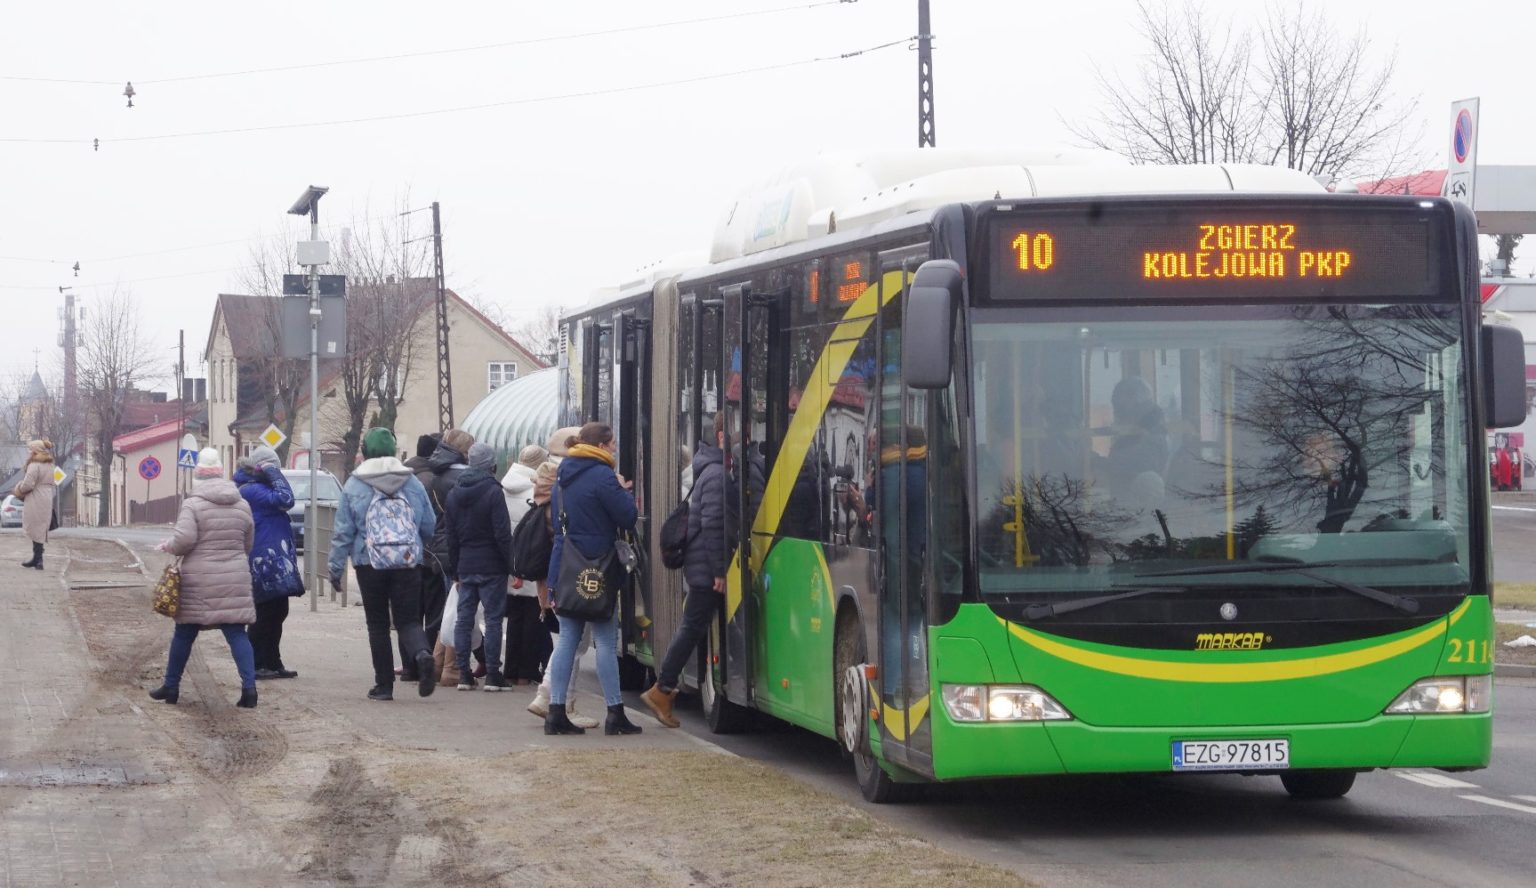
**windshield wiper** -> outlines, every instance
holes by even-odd
[[[1159,592],[1187,592],[1193,587],[1181,585],[1164,585],[1162,586],[1144,586],[1108,595],[1056,603],[1034,604],[1026,606],[1024,610],[1024,619],[1033,620],[1060,615]]]
[[[1169,577],[1226,574],[1271,573],[1292,573],[1330,585],[1388,606],[1407,614],[1417,613],[1420,609],[1420,602],[1413,597],[1402,596],[1314,572],[1312,568],[1328,568],[1352,565],[1396,566],[1429,563],[1422,559],[1361,559],[1348,562],[1332,561],[1305,563],[1256,563],[1222,566],[1197,567],[1166,571],[1135,574],[1136,577]]]

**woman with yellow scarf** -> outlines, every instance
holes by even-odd
[[[551,588],[560,582],[562,557],[602,558],[612,551],[621,531],[633,531],[638,514],[629,482],[616,473],[614,432],[607,423],[586,423],[568,444],[568,454],[560,465],[551,500],[551,512],[556,526],[549,576]],[[584,620],[556,611],[560,624],[559,641],[550,660],[550,701],[544,729],[546,734],[582,734],[585,730],[571,723],[566,712],[566,695],[579,639],[589,622],[597,652],[597,670],[607,706],[606,735],[639,733],[641,729],[627,720],[621,696],[616,646],[618,613],[616,607],[603,619]]]

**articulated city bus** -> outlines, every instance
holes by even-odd
[[[638,688],[677,624],[682,593],[676,573],[662,569],[653,532],[679,501],[687,455],[720,415],[730,433],[731,565],[721,622],[693,677],[714,731],[741,730],[752,710],[836,739],[848,752],[866,799],[887,802],[926,782],[1042,774],[1213,772],[1278,775],[1293,796],[1341,797],[1361,770],[1393,767],[1480,768],[1490,760],[1492,667],[1486,429],[1524,421],[1523,347],[1516,332],[1482,324],[1475,225],[1465,207],[1439,199],[1329,195],[1299,173],[1254,167],[1083,168],[997,166],[944,171],[829,209],[816,206],[817,181],[798,180],[735,206],[710,264],[645,282],[563,321],[562,420],[607,420],[618,428],[620,470],[634,479],[652,564],[622,599],[625,679]]]

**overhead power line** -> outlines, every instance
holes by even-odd
[[[915,38],[907,37],[845,53],[662,81],[470,105],[401,113],[321,121],[275,124],[105,139],[55,138],[0,138],[0,143],[65,144],[99,145],[106,143],[147,142],[271,131],[327,127],[417,118],[627,93],[704,82],[851,59],[895,46],[910,45]]]
[[[820,0],[816,2],[752,10],[686,19],[681,19],[589,31],[459,47],[425,50],[385,55],[176,76],[138,81],[141,86],[163,84],[376,63],[463,53],[467,53],[615,35],[795,12],[824,7],[854,3],[858,0]],[[120,81],[88,80],[16,75],[0,75],[0,80],[99,86],[116,86]]]

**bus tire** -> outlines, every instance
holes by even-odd
[[[747,708],[727,700],[723,688],[718,687],[713,666],[716,655],[712,634],[705,646],[705,654],[703,658],[699,686],[702,705],[710,731],[715,734],[733,734],[742,732],[747,726],[751,713]]]
[[[860,665],[865,662],[863,637],[856,614],[851,608],[846,608],[838,615],[834,652],[834,696],[836,700],[836,728],[840,746],[852,757],[856,780],[866,801],[875,804],[899,803],[910,797],[912,786],[896,782],[883,768],[872,752],[868,734],[866,713],[869,705],[867,686],[860,673]]]
[[[1280,776],[1281,782],[1292,798],[1314,800],[1339,799],[1346,795],[1352,787],[1356,778],[1356,772],[1349,770],[1315,770],[1307,771],[1284,772]]]
[[[642,691],[648,688],[651,678],[649,668],[632,654],[623,654],[618,658],[620,689],[624,691]]]

